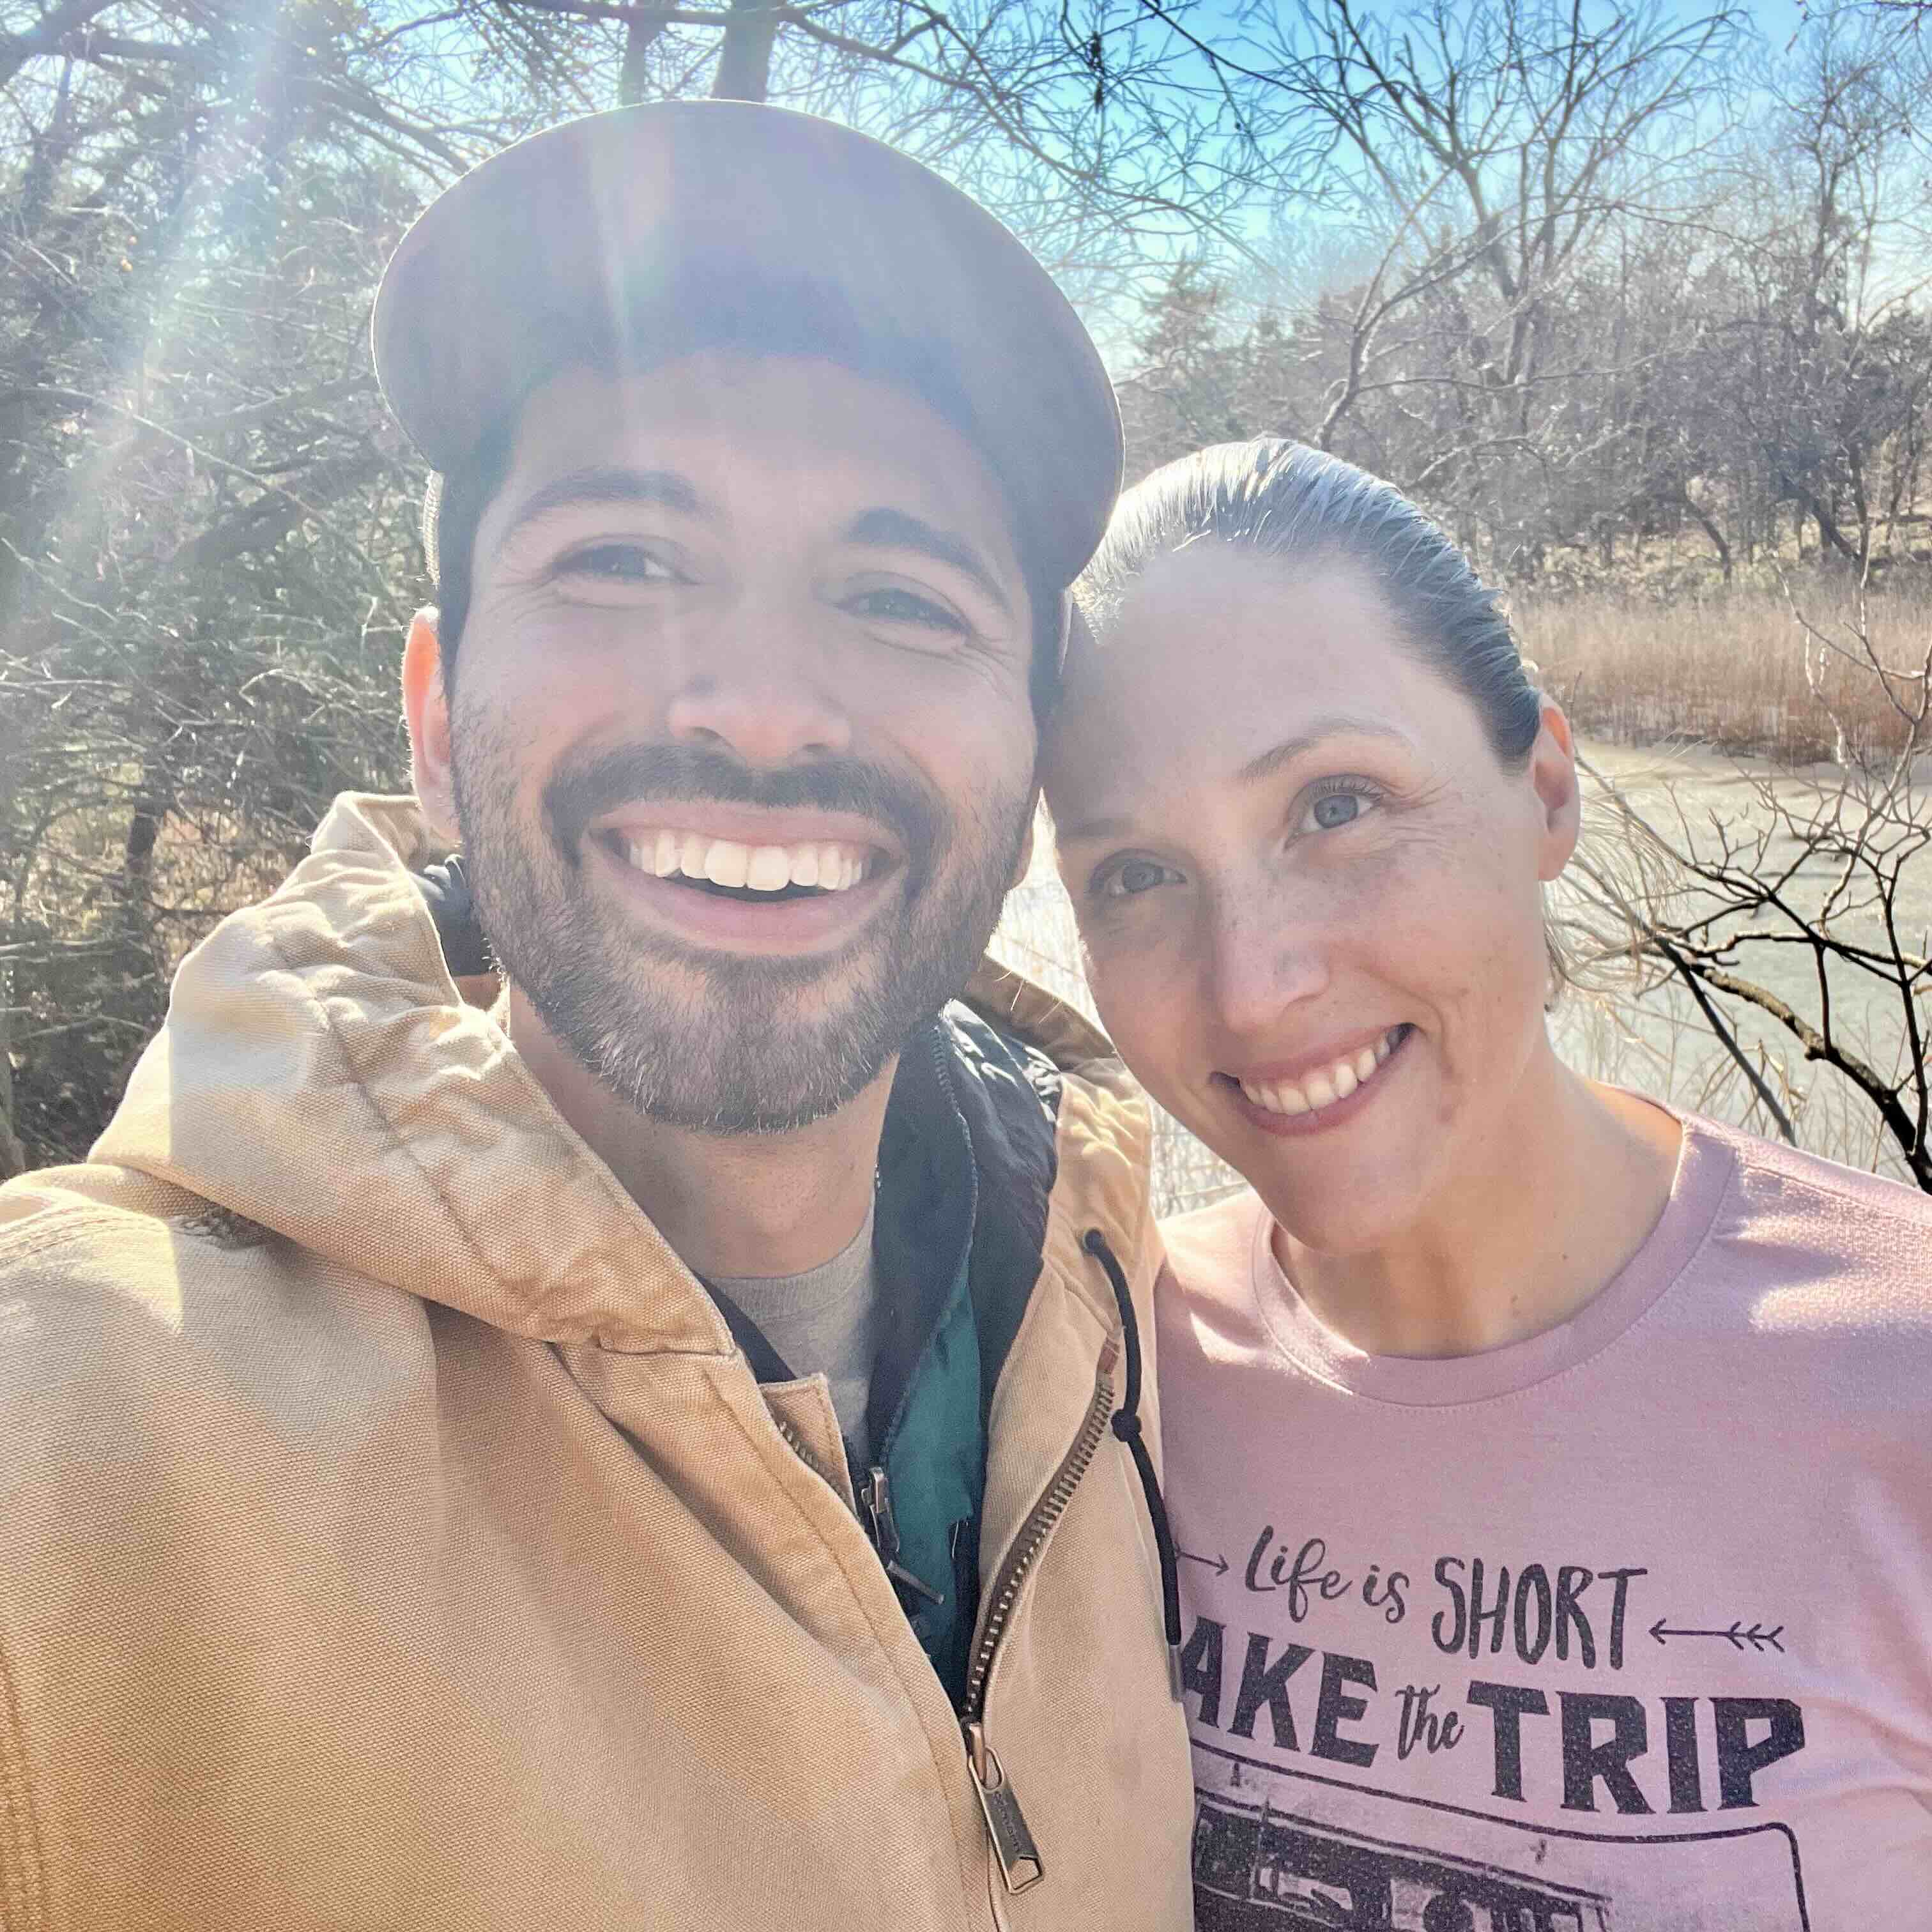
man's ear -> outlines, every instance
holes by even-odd
[[[1539,839],[1539,877],[1547,884],[1562,873],[1576,848],[1580,832],[1580,790],[1572,734],[1566,716],[1554,701],[1546,698],[1542,703],[1540,730],[1531,752],[1529,776],[1542,814]]]
[[[413,789],[430,828],[453,848],[460,842],[451,770],[448,706],[442,668],[437,611],[430,606],[417,611],[408,632],[403,664],[402,684],[406,720],[411,748]]]

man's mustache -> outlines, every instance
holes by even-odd
[[[850,814],[890,828],[904,847],[914,890],[928,872],[947,818],[944,808],[926,788],[914,781],[862,761],[837,758],[777,770],[758,770],[727,754],[704,746],[663,744],[615,748],[578,767],[560,770],[543,788],[542,808],[550,835],[574,868],[586,828],[593,819],[639,800],[740,805],[777,810],[808,808]]]

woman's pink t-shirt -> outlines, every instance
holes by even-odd
[[[1252,1192],[1169,1224],[1159,1337],[1166,1484],[1183,1561],[1184,1687],[1195,1746],[1196,1918],[1202,1932],[1286,1932],[1306,1924],[1466,1932],[1919,1932],[1932,1928],[1932,1198],[1690,1118],[1670,1199],[1658,1228],[1623,1271],[1573,1319],[1529,1340],[1470,1358],[1421,1360],[1363,1355],[1311,1316],[1272,1257],[1270,1219]]]

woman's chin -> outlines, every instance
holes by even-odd
[[[1326,1146],[1322,1141],[1299,1142],[1251,1135],[1225,1138],[1214,1149],[1259,1196],[1275,1221],[1302,1245],[1326,1255],[1340,1256],[1371,1252],[1415,1223],[1425,1208],[1427,1191],[1421,1179],[1430,1165],[1420,1149],[1400,1154],[1388,1138],[1379,1136],[1370,1145]]]
[[[1348,1190],[1339,1196],[1334,1190],[1314,1190],[1274,1176],[1252,1182],[1274,1221],[1299,1246],[1324,1256],[1339,1258],[1372,1253],[1414,1219],[1415,1202],[1393,1198],[1389,1192],[1364,1187]]]

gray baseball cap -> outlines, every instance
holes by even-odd
[[[649,358],[654,342],[704,339],[700,308],[724,299],[782,308],[808,345],[819,314],[838,352],[860,343],[873,364],[942,398],[1004,486],[1022,544],[1062,586],[1075,578],[1098,544],[1121,485],[1122,431],[1113,388],[1084,327],[1044,269],[998,220],[932,171],[890,148],[829,120],[760,104],[709,100],[645,104],[584,118],[532,135],[483,162],[442,194],[405,234],[383,275],[372,323],[376,371],[392,410],[434,470],[456,468],[536,383],[574,359]]]

